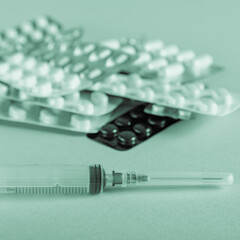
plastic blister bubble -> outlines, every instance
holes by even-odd
[[[240,101],[239,97],[225,89],[213,89],[209,88],[204,84],[200,82],[181,84],[180,82],[170,83],[162,83],[162,81],[145,79],[135,74],[126,76],[115,74],[95,84],[91,89],[98,91],[102,91],[115,96],[119,96],[140,101],[173,108],[179,108],[183,110],[195,112],[203,114],[222,116],[226,115],[237,109],[239,106]]]
[[[40,126],[62,130],[66,130],[74,132],[83,132],[94,133],[98,131],[100,127],[112,119],[126,111],[131,108],[121,109],[118,111],[107,113],[103,115],[99,116],[94,116],[84,115],[67,111],[55,109],[48,107],[44,107],[40,104],[3,97],[0,96],[0,119],[10,122],[15,122],[33,125]]]
[[[28,95],[24,92],[14,89],[4,84],[0,84],[0,96],[9,99],[17,100],[21,101],[30,102],[34,104],[37,104],[44,107],[48,107],[53,109],[57,109],[78,114],[86,115],[91,116],[98,116],[106,114],[111,112],[117,108],[121,104],[123,100],[117,97],[112,97],[100,92],[96,92],[78,91],[68,95],[55,97],[46,98],[42,98],[32,97]]]
[[[164,81],[180,81],[185,82],[194,81],[203,78],[207,77],[221,71],[222,67],[219,66],[214,63],[212,56],[208,54],[198,55],[192,50],[180,50],[179,47],[173,44],[171,45],[166,45],[160,40],[148,40],[126,39],[118,40],[115,39],[111,40],[106,40],[102,42],[103,45],[110,47],[114,49],[121,49],[126,52],[134,54],[138,53],[138,58],[130,65],[125,68],[123,72],[125,73],[138,73],[143,77],[153,79],[158,78]]]
[[[173,124],[179,121],[168,117],[162,117],[150,115],[144,112],[145,105],[140,105],[130,111],[108,123],[100,128],[99,132],[95,134],[88,134],[87,136],[92,139],[96,141],[104,144],[113,148],[117,150],[127,150],[150,138],[155,134],[163,130]]]

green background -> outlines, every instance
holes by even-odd
[[[240,135],[240,110],[223,118],[202,116],[192,121],[180,122],[129,151],[123,152],[115,151],[88,139],[83,135],[67,134],[45,130],[11,125],[1,122],[0,127],[0,147],[1,153],[0,164],[17,164],[33,163],[44,164],[79,163],[83,164],[102,163],[108,170],[115,169],[178,171],[211,171],[232,172],[236,178],[233,186],[222,188],[168,188],[136,190],[124,190],[109,192],[96,196],[72,197],[50,197],[0,196],[0,239],[8,240],[23,239],[159,239],[206,239],[217,240],[226,239],[234,240],[240,239],[240,171],[239,164],[240,149],[239,145]],[[81,25],[85,28],[85,39],[94,40],[146,35],[150,38],[159,38],[168,43],[176,43],[183,49],[193,49],[198,53],[211,53],[216,61],[226,67],[226,71],[207,80],[210,84],[228,87],[236,92],[240,91],[239,49],[240,37],[240,1],[176,1],[132,1],[128,0],[116,1],[46,1],[10,1],[1,1],[0,10],[0,27],[3,29],[45,13],[49,14],[64,23],[66,27]]]

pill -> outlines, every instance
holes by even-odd
[[[186,99],[183,94],[182,94],[178,92],[172,92],[171,91],[170,96],[175,99],[174,102],[175,102],[175,106],[179,107],[183,107],[186,101]]]
[[[151,41],[147,41],[144,45],[143,47],[145,51],[152,52],[158,51],[163,48],[164,44],[161,40],[149,40]]]
[[[177,78],[181,77],[181,76],[184,72],[184,68],[182,64],[178,63],[173,63],[175,64],[168,65],[165,69],[165,77],[168,79],[173,80]]]
[[[10,67],[8,63],[6,62],[0,62],[0,75],[4,75],[5,74],[9,71]]]
[[[30,75],[26,75],[22,78],[23,86],[24,89],[28,89],[33,88],[36,84],[37,86],[37,77],[35,75],[29,74]]]
[[[206,105],[206,109],[207,107],[206,111],[208,114],[215,115],[218,113],[218,107],[217,103],[213,100],[208,98],[204,98],[200,99],[200,102]]]
[[[169,58],[170,57],[177,55],[179,52],[179,48],[175,45],[170,45],[165,47],[160,51],[160,55],[163,57]]]
[[[17,120],[21,120],[22,121],[26,119],[27,113],[25,109],[19,104],[15,103],[17,104],[11,104],[9,107],[9,116],[13,119]]]
[[[9,28],[11,29],[7,29],[5,32],[5,34],[8,38],[12,39],[15,39],[17,37],[18,33],[16,29],[14,28]]]
[[[127,89],[127,88],[126,84],[122,83],[118,82],[120,83],[117,83],[115,84],[113,92],[116,93],[121,94],[119,95],[124,95],[126,93]]]
[[[36,25],[42,28],[44,28],[48,26],[49,22],[48,18],[44,16],[39,16],[41,17],[36,18],[35,23],[36,21]]]
[[[107,49],[104,50],[99,53],[99,57],[100,59],[104,59],[111,55],[111,50]]]
[[[129,76],[128,83],[127,83],[129,87],[134,88],[138,88],[142,86],[143,85],[143,81],[141,77],[137,74],[132,74]]]
[[[83,54],[83,52],[81,48],[79,47],[75,47],[73,51],[73,55],[75,56],[79,56]]]
[[[31,33],[33,30],[34,29],[32,23],[28,22],[26,22],[20,25],[20,27],[21,31],[27,34]]]
[[[115,60],[116,63],[120,65],[121,64],[125,63],[128,59],[128,56],[126,54],[122,54],[118,56]]]
[[[148,62],[152,59],[151,54],[147,52],[140,52],[138,57],[133,63],[133,65],[141,65]]]
[[[53,125],[57,123],[57,117],[55,113],[49,109],[43,109],[40,111],[40,115],[39,118],[42,123],[49,125]]]
[[[153,131],[150,125],[142,123],[138,123],[133,126],[133,130],[137,135],[139,139],[144,139],[148,137],[152,134]]]
[[[87,99],[83,99],[82,101],[81,99],[77,105],[78,111],[83,114],[91,115],[94,114],[94,104],[88,100]]]
[[[35,58],[31,57],[27,57],[24,61],[23,64],[23,68],[29,71],[34,69],[37,64],[37,62]]]
[[[93,51],[96,47],[96,45],[94,44],[87,44],[83,49],[84,54],[87,54]]]
[[[131,55],[137,54],[136,53],[136,49],[134,47],[130,46],[123,46],[121,49],[122,51]]]
[[[9,63],[14,65],[18,65],[22,63],[24,59],[24,55],[21,53],[17,53],[12,55],[8,58],[8,61]]]
[[[72,58],[68,55],[62,55],[64,56],[60,56],[59,58],[54,61],[56,66],[59,67],[63,67],[70,63],[71,59]]]
[[[0,96],[6,96],[8,92],[9,87],[6,85],[0,83]]]
[[[145,114],[142,109],[136,108],[138,109],[135,109],[130,112],[130,117],[134,119],[135,120],[140,120],[145,118]]]
[[[81,96],[80,92],[77,92],[64,96],[66,102],[69,103],[73,103],[79,101]]]
[[[155,97],[155,92],[152,88],[147,86],[147,87],[142,88],[142,90],[145,94],[145,98],[149,101],[153,101]]]
[[[50,93],[51,95],[53,88],[52,90],[52,86],[51,82],[48,81],[43,79],[39,79],[38,81],[38,85],[31,89],[32,93],[36,94],[40,96],[45,97],[50,96]]]
[[[49,24],[46,29],[50,34],[55,35],[59,32],[59,29],[57,25],[53,24]]]
[[[108,96],[106,94],[99,92],[92,92],[91,94],[91,98],[90,96],[92,103],[96,106],[101,106],[102,108],[106,108],[108,106],[109,100]]]
[[[10,79],[8,79],[12,82],[15,82],[20,80],[23,76],[23,72],[22,69],[18,68],[14,69],[10,72]]]
[[[118,141],[119,144],[125,147],[133,147],[137,142],[137,138],[136,134],[130,131],[123,131],[119,133],[117,137]]]
[[[119,49],[121,45],[120,44],[119,40],[117,39],[109,39],[107,40],[103,40],[101,43],[101,45],[108,47],[112,49],[116,49],[115,50]]]
[[[122,117],[120,117],[115,120],[114,122],[117,126],[121,128],[122,127],[128,127],[132,125],[132,122],[130,117],[126,116]]]
[[[216,90],[215,89],[217,96],[218,94],[218,98],[214,99],[217,101],[225,105],[232,105],[233,103],[233,97],[231,93],[226,89],[221,88]]]
[[[79,88],[80,84],[81,84],[81,80],[80,79],[77,75],[73,74],[70,74],[66,75],[65,79],[65,83],[64,81],[66,89],[70,89],[70,90]]]
[[[54,98],[49,98],[47,99],[47,103],[51,106],[55,107],[56,108],[60,108],[60,109],[64,107],[65,103],[65,101],[63,97],[56,97]]]
[[[84,132],[86,132],[90,130],[91,128],[91,123],[90,119],[84,117],[76,114],[73,114],[71,117],[71,126],[73,126],[73,127],[78,129]]]
[[[22,91],[19,91],[18,96],[19,99],[21,100],[25,100],[29,98],[29,95],[26,93]]]
[[[188,63],[192,61],[195,57],[195,52],[191,50],[187,50],[180,52],[177,56],[177,61],[183,63],[187,64]]]
[[[151,61],[147,64],[147,69],[150,70],[160,70],[158,69],[163,68],[167,66],[168,64],[167,60],[163,58],[157,58],[159,59],[155,59]]]
[[[39,63],[36,67],[36,71],[39,76],[46,76],[48,75],[50,71],[50,67],[48,63]]]
[[[76,73],[77,74],[81,72],[86,68],[86,64],[81,62],[77,62],[73,64],[71,64],[70,70],[69,68],[69,72]]]
[[[116,64],[112,57],[110,57],[106,60],[105,65],[107,68],[114,67]]]
[[[63,81],[65,76],[64,70],[60,68],[56,68],[52,70],[51,73],[52,82],[57,83],[59,83]]]
[[[30,35],[32,41],[37,42],[39,42],[43,40],[43,33],[39,30],[35,30],[31,33],[31,37]]]
[[[153,128],[157,129],[161,129],[165,127],[167,122],[166,123],[166,118],[164,117],[161,118],[156,116],[149,116],[147,121]]]
[[[118,129],[117,126],[116,126],[113,124],[108,124],[104,126],[100,129],[100,133],[103,138],[110,139],[114,139],[112,138],[116,137],[117,133],[118,133]]]
[[[202,74],[206,73],[213,64],[213,60],[212,56],[205,54],[207,55],[203,55],[198,57],[194,59],[191,65],[191,69],[194,75],[198,76]]]
[[[102,70],[98,68],[94,69],[89,72],[87,79],[88,78],[91,80],[95,79],[101,75],[102,75]]]

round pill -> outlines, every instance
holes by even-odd
[[[71,103],[69,104],[79,101],[81,96],[80,92],[76,92],[65,96],[64,99],[65,97],[65,102],[69,103],[67,104]]]
[[[164,128],[166,125],[166,119],[165,117],[152,116],[148,117],[148,121],[147,119],[148,122],[153,128],[160,129]]]
[[[112,57],[110,57],[106,60],[105,65],[105,67],[110,68],[110,67],[114,67],[116,65],[115,62]]]
[[[133,127],[134,132],[136,133],[139,139],[143,139],[149,137],[151,134],[152,136],[152,130],[151,126],[147,125],[148,124],[139,123],[137,125],[136,123]]]
[[[8,58],[8,61],[9,63],[14,65],[18,65],[22,63],[24,59],[24,55],[21,53],[17,53],[12,55]]]
[[[170,45],[165,47],[160,51],[160,55],[163,57],[168,57],[166,58],[171,57],[177,55],[179,52],[179,48],[175,45]]]
[[[217,114],[219,109],[218,108],[218,104],[213,100],[208,98],[204,98],[200,100],[202,103],[206,105],[207,109],[206,111],[210,114],[212,115],[216,115]]]
[[[81,84],[81,80],[80,79],[77,75],[73,74],[69,74],[67,75],[66,76],[65,81],[65,85],[66,89],[75,89],[79,88],[80,84]]]
[[[141,77],[137,74],[132,74],[129,76],[128,85],[128,86],[134,88],[138,88],[142,86],[143,85],[143,81]]]
[[[164,45],[162,41],[160,40],[150,40],[152,41],[147,41],[144,45],[144,50],[147,51],[151,52],[158,51],[163,48]]]
[[[226,89],[221,88],[216,90],[215,90],[218,96],[218,99],[215,99],[219,102],[226,105],[231,105],[233,102],[233,97],[231,93]]]
[[[143,90],[142,91],[146,94],[145,95],[146,100],[151,101],[153,101],[155,97],[155,91],[151,88],[153,87],[145,87],[141,89]]]
[[[144,118],[145,116],[145,114],[142,108],[141,109],[139,108],[137,109],[135,109],[130,112],[130,117],[134,119],[135,120],[139,120]]]
[[[104,126],[100,129],[100,133],[102,137],[108,139],[112,139],[117,135],[118,131],[117,125],[116,127],[114,124],[108,124]]]
[[[32,23],[28,22],[24,23],[20,26],[21,31],[28,34],[29,33],[33,31],[33,27]]]
[[[71,117],[71,126],[73,126],[73,127],[78,129],[84,132],[86,132],[90,130],[91,130],[91,123],[90,119],[84,117],[80,115],[74,114]]]
[[[180,63],[176,63],[172,64],[166,67],[165,70],[165,76],[166,78],[171,80],[179,77],[184,73],[184,68],[182,64]]]
[[[33,87],[37,84],[37,77],[34,75],[28,74],[30,75],[25,75],[22,79],[23,85],[24,87],[22,88],[29,89]]]
[[[57,123],[57,118],[56,114],[55,114],[49,109],[43,109],[40,111],[40,115],[39,118],[42,123],[50,125],[53,125]]]
[[[208,54],[200,56],[196,58],[195,58],[191,65],[191,69],[194,75],[198,76],[202,74],[206,73],[213,64],[213,59],[211,55],[206,55]]]
[[[35,42],[39,42],[43,40],[43,34],[40,30],[36,30],[32,32],[31,35],[31,40]]]
[[[13,82],[18,81],[23,77],[23,73],[22,69],[18,68],[14,69],[13,69],[10,74],[10,79],[9,80]]]
[[[166,59],[162,58],[157,58],[159,59],[155,59],[151,61],[147,64],[147,69],[150,70],[159,70],[159,69],[167,66],[168,65],[168,61]]]
[[[91,98],[90,96],[92,103],[96,106],[100,106],[104,108],[106,108],[108,106],[109,100],[108,96],[106,94],[99,92],[92,92],[91,94]]]
[[[51,71],[52,82],[56,83],[57,81],[57,83],[62,82],[65,76],[64,70],[60,68],[56,68]]]
[[[49,98],[47,99],[47,103],[51,106],[58,108],[60,108],[60,109],[64,107],[64,105],[65,101],[63,97],[57,97],[53,98]]]
[[[50,71],[50,67],[48,63],[40,63],[36,68],[37,74],[40,76],[46,76],[48,75]]]
[[[39,94],[38,95],[43,97],[44,96],[46,97],[50,95],[51,94],[53,89],[52,90],[52,86],[51,82],[42,80],[41,80],[37,82],[39,83],[35,86],[35,87],[30,90],[32,90],[32,94],[33,93]]]
[[[93,102],[92,104],[89,100],[83,99],[84,100],[80,100],[77,107],[78,107],[78,111],[83,114],[92,115],[94,112],[94,107]]]
[[[48,18],[44,16],[39,16],[41,17],[36,18],[35,23],[36,21],[36,25],[42,28],[45,28],[49,23],[49,22]]]
[[[132,125],[132,123],[131,118],[127,116],[125,116],[117,118],[114,122],[118,127],[128,127]]]
[[[29,57],[25,59],[23,63],[23,65],[24,69],[29,70],[29,71],[34,69],[37,63],[36,59],[32,57]]]
[[[18,33],[16,29],[14,28],[12,28],[7,30],[6,29],[5,34],[8,38],[13,39],[17,37]]]
[[[26,118],[27,113],[26,111],[21,105],[17,104],[13,104],[9,106],[9,115],[12,119],[19,120],[25,120]]]
[[[25,100],[29,98],[29,95],[26,93],[22,91],[19,91],[18,96],[19,99],[21,100]]]
[[[46,30],[51,34],[54,35],[58,33],[59,31],[59,29],[57,25],[53,24],[50,24],[48,25]]]
[[[123,131],[119,133],[117,137],[118,141],[119,144],[125,147],[134,147],[132,146],[136,145],[137,141],[137,137],[134,132],[128,131]]]

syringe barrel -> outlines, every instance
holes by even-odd
[[[16,165],[14,166],[0,166],[0,193],[25,194],[96,194],[102,192],[105,184],[105,174],[104,170],[101,165],[43,165]]]

